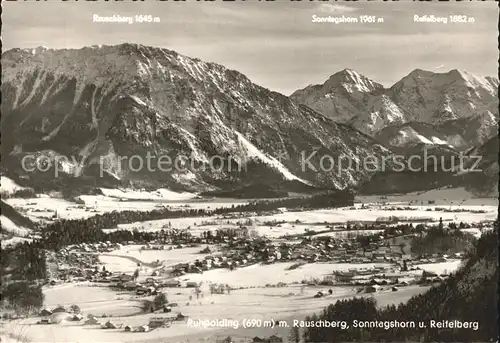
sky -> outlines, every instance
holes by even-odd
[[[191,0],[184,2],[163,1],[125,2],[85,2],[48,0],[44,2],[2,2],[2,36],[3,50],[41,46],[52,48],[77,48],[98,44],[111,45],[127,42],[167,48],[209,62],[215,62],[243,73],[257,84],[287,95],[310,84],[321,84],[331,75],[345,68],[350,68],[388,87],[416,68],[444,73],[452,69],[460,69],[483,76],[496,76],[498,72],[498,5],[495,1],[477,2],[439,2],[426,3],[402,0],[397,2],[335,2],[278,0],[271,2],[253,0],[228,2],[217,0],[213,2],[198,2]],[[140,15],[151,15],[160,19],[160,23],[95,23],[92,19],[94,14],[101,16],[119,15],[125,17]],[[320,16],[345,17],[375,16],[383,19],[383,23],[312,23],[312,15]],[[414,23],[414,15],[430,15],[447,17],[449,23]],[[465,15],[474,19],[474,23],[450,23],[449,15]]]

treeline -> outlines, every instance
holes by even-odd
[[[307,317],[306,321],[326,320],[331,321],[348,321],[350,329],[332,328],[305,328],[301,334],[305,342],[351,342],[355,341],[388,342],[416,341],[423,342],[492,341],[498,338],[497,318],[498,314],[497,304],[498,258],[497,246],[498,242],[498,235],[496,231],[488,233],[478,240],[475,251],[465,266],[438,286],[432,288],[423,294],[412,297],[408,302],[397,306],[393,305],[378,309],[374,298],[358,298],[347,300],[340,300],[324,309],[321,314]],[[415,322],[417,327],[396,328],[386,329],[382,327],[372,328],[355,328],[352,324],[354,320],[363,321],[380,321]],[[462,322],[479,322],[478,329],[441,329],[429,327],[431,319],[437,322],[458,320]],[[424,322],[428,327],[418,328],[418,322]],[[292,336],[297,336],[297,332],[292,332]]]
[[[21,314],[26,314],[39,309],[43,304],[44,297],[40,285],[35,282],[41,279],[46,279],[47,275],[45,251],[41,242],[35,242],[31,243],[25,242],[14,247],[10,247],[2,248],[0,252],[0,264],[2,275],[2,285],[0,295],[1,303],[2,307],[10,308]]]
[[[18,211],[4,201],[2,201],[4,200],[0,201],[0,210],[1,214],[9,219],[17,225],[21,227],[29,228],[30,229],[34,229],[38,226],[28,218],[19,213]]]
[[[243,205],[246,211],[264,211],[273,210],[284,207],[286,208],[293,209],[299,208],[306,209],[326,208],[335,207],[345,207],[354,205],[354,193],[347,191],[339,191],[337,192],[327,192],[305,197],[287,198],[285,199],[261,201],[253,202],[247,205]]]
[[[10,283],[2,290],[2,306],[12,309],[18,313],[26,315],[32,313],[37,313],[40,308],[42,308],[44,300],[44,296],[41,285],[32,285],[25,281]]]
[[[7,192],[0,192],[0,196],[2,199],[15,198],[35,198],[36,194],[34,190],[30,188],[23,188],[25,189],[20,189],[15,191],[11,193]]]
[[[459,230],[453,229],[448,230],[441,227],[432,227],[427,230],[425,235],[414,237],[412,241],[411,250],[412,253],[420,255],[431,255],[435,253],[450,254],[459,253],[470,250],[473,246],[476,240],[474,236],[468,233]]]
[[[396,225],[386,228],[383,232],[366,235],[358,235],[354,238],[362,247],[366,247],[373,242],[379,242],[383,239],[387,239],[414,234],[418,234],[408,238],[411,246],[411,253],[422,256],[429,256],[436,253],[441,254],[450,254],[466,252],[472,248],[477,240],[472,234],[460,230],[470,226],[470,225],[461,222],[458,226],[454,223],[449,223],[449,229],[444,228],[442,222],[437,225],[427,226],[420,224],[413,226],[413,224],[402,224]],[[378,228],[373,225],[365,225],[364,230],[374,230]],[[388,246],[391,243],[387,242]]]
[[[46,278],[46,271],[45,248],[44,244],[38,240],[34,242],[25,242],[12,246],[2,247],[0,254],[1,259],[0,264],[3,278],[7,276],[11,279],[18,280],[34,281]]]
[[[226,190],[213,191],[209,192],[201,193],[202,196],[209,196],[226,198],[249,199],[255,198],[259,199],[269,198],[267,199],[276,198],[282,198],[288,196],[288,192],[283,190],[277,189],[265,184],[254,184],[254,185],[243,187],[238,189]]]

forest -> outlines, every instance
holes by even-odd
[[[343,330],[339,328],[305,328],[302,333],[296,328],[292,329],[291,336],[294,342],[301,338],[306,342],[395,342],[408,341],[431,342],[435,341],[444,342],[454,342],[461,341],[476,342],[480,341],[484,342],[493,341],[498,338],[498,311],[497,307],[498,299],[497,290],[498,276],[498,222],[496,222],[494,231],[484,234],[477,242],[470,254],[470,258],[465,265],[441,284],[433,287],[425,293],[412,297],[408,302],[383,308],[378,308],[375,300],[371,298],[357,298],[346,300],[340,300],[324,309],[322,313],[316,314],[306,318],[306,321],[326,320],[331,321],[346,321],[351,324],[354,320],[363,321],[408,321],[428,323],[426,328],[394,328],[388,330],[381,328],[355,328],[351,325],[349,329]],[[438,329],[429,327],[430,320],[441,321],[445,320],[449,321],[456,320],[464,322],[479,322],[478,330],[468,329]]]

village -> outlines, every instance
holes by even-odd
[[[452,270],[439,273],[421,270],[419,265],[460,262],[463,257],[461,253],[450,255],[444,254],[420,255],[412,254],[410,241],[412,237],[425,234],[427,228],[422,224],[415,226],[409,224],[389,225],[383,224],[366,227],[368,234],[358,234],[361,226],[357,224],[331,227],[331,231],[338,230],[357,233],[346,237],[326,236],[309,231],[304,235],[285,236],[274,239],[259,236],[251,226],[241,226],[229,229],[219,229],[215,232],[202,231],[199,237],[186,230],[177,230],[168,226],[156,232],[155,239],[148,242],[130,241],[123,243],[101,242],[92,244],[86,243],[64,247],[48,259],[52,276],[47,281],[49,287],[70,283],[85,283],[94,287],[106,287],[120,294],[142,301],[142,312],[165,315],[161,317],[151,317],[148,322],[134,327],[113,322],[105,312],[98,315],[88,314],[85,322],[77,304],[66,309],[62,306],[42,310],[40,324],[56,324],[66,315],[66,320],[83,321],[84,325],[97,325],[104,329],[119,329],[129,332],[140,332],[169,327],[174,323],[184,322],[187,317],[179,309],[179,304],[166,302],[164,294],[179,293],[176,289],[192,289],[188,296],[189,302],[204,299],[203,282],[190,281],[185,276],[204,273],[218,269],[233,271],[254,265],[288,264],[287,270],[302,269],[319,265],[349,265],[353,268],[336,270],[307,279],[261,285],[265,288],[283,288],[300,284],[300,294],[304,294],[304,288],[309,287],[315,290],[310,296],[317,298],[331,296],[336,287],[355,287],[356,294],[367,294],[386,291],[396,292],[400,289],[412,285],[429,286],[444,280]],[[137,265],[133,272],[111,271],[99,260],[112,255],[126,257]],[[226,284],[209,283],[206,295],[228,294],[239,288]],[[184,263],[172,263],[161,259],[162,254],[181,252],[188,249],[192,252]],[[155,253],[158,259],[145,262],[134,256],[125,256],[132,247],[138,254]],[[372,230],[383,230],[376,233]]]
[[[44,303],[35,315],[27,318],[10,316],[11,322],[47,340],[52,334],[60,341],[89,330],[101,341],[141,342],[162,340],[211,342],[287,342],[288,330],[284,327],[242,328],[244,320],[288,322],[311,314],[340,299],[356,297],[370,297],[376,299],[378,306],[398,304],[446,280],[466,259],[466,246],[447,251],[436,247],[418,246],[435,229],[477,237],[492,227],[493,210],[476,203],[469,206],[443,206],[443,202],[408,205],[410,201],[397,202],[376,197],[361,200],[351,207],[311,210],[280,208],[270,211],[249,211],[142,221],[103,227],[106,238],[77,244],[63,245],[46,252],[47,277],[43,283]],[[240,327],[191,327],[189,322],[205,321],[240,322]]]

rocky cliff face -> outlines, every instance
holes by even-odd
[[[310,86],[295,92],[291,97],[299,103],[303,103],[337,121],[348,123],[360,130],[376,138],[384,144],[395,147],[404,147],[415,144],[438,145],[449,146],[461,150],[482,144],[498,131],[498,79],[490,77],[480,77],[463,71],[455,70],[445,73],[435,73],[416,69],[388,89],[350,70],[343,71],[333,75],[322,85]]]
[[[2,54],[2,152],[9,164],[2,167],[24,173],[24,179],[34,178],[36,173],[27,173],[19,168],[21,157],[33,154],[46,156],[45,163],[56,162],[66,176],[80,178],[91,177],[96,185],[102,181],[97,172],[101,163],[107,179],[139,186],[167,186],[194,189],[208,189],[266,182],[273,184],[292,182],[321,187],[342,188],[359,184],[371,174],[367,170],[321,170],[303,167],[303,160],[314,151],[319,151],[310,161],[316,167],[321,156],[348,156],[356,160],[369,155],[388,155],[389,151],[370,137],[344,124],[340,124],[305,106],[296,104],[287,97],[254,84],[242,74],[219,65],[183,56],[173,51],[133,44],[123,44],[116,46],[94,46],[76,50],[30,49],[13,49]],[[358,88],[351,89],[362,99],[365,88],[378,90],[381,86],[364,80]]]

